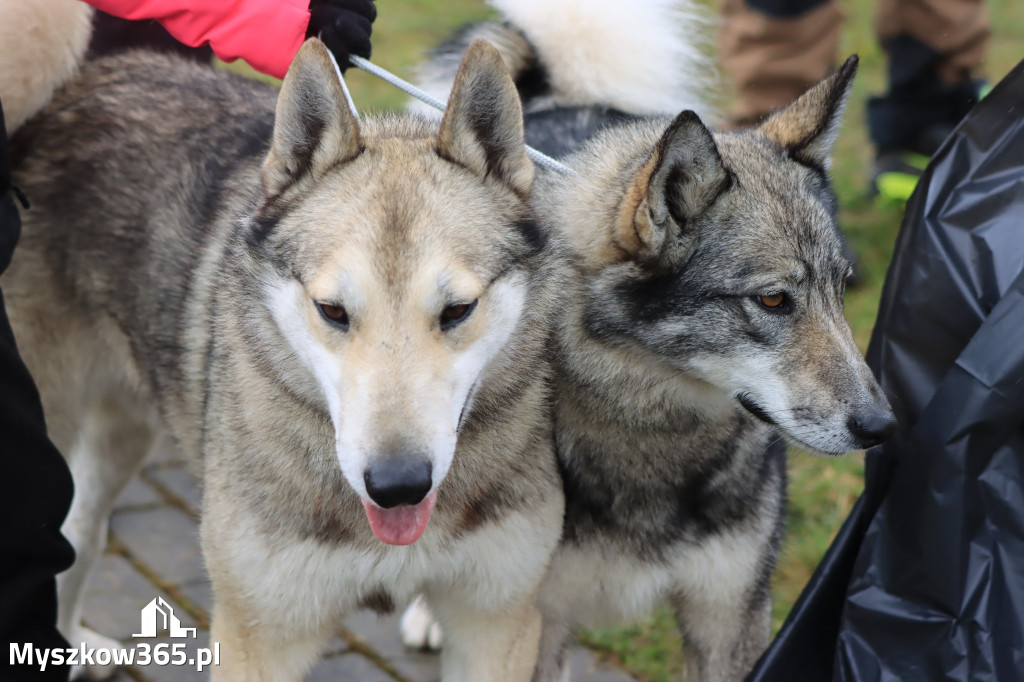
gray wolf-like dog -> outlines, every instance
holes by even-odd
[[[458,42],[483,33],[495,39],[519,84],[527,83],[527,132],[548,149],[583,146],[565,160],[575,175],[541,174],[536,192],[538,205],[568,242],[573,262],[573,283],[557,337],[555,399],[556,446],[566,499],[565,533],[539,594],[545,624],[535,681],[553,682],[566,676],[566,643],[573,627],[634,619],[666,601],[673,607],[684,640],[688,680],[722,682],[742,679],[769,643],[770,578],[780,546],[785,508],[785,440],[815,454],[836,455],[877,445],[895,426],[891,409],[855,345],[843,312],[843,292],[851,269],[836,222],[837,202],[828,177],[831,150],[856,69],[855,57],[756,129],[713,133],[692,110],[672,116],[636,116],[646,103],[595,101],[590,105],[559,90],[558,83],[574,80],[547,56],[573,51],[573,45],[550,48],[561,13],[548,5],[535,24],[469,26],[447,51],[460,52]],[[406,643],[421,647],[440,637],[426,610],[415,604],[402,619]],[[585,39],[628,59],[629,39],[587,32]],[[439,59],[428,82],[441,83],[445,59]],[[530,16],[515,2],[514,17]]]
[[[79,558],[59,584],[61,628],[74,643],[96,637],[78,630],[82,585],[104,542],[106,519],[115,498],[158,437],[187,453],[202,476],[201,543],[215,598],[211,637],[222,649],[214,680],[300,680],[347,612],[363,606],[386,611],[423,592],[449,634],[443,679],[464,682],[530,680],[542,623],[535,595],[561,531],[563,500],[552,440],[548,355],[563,266],[528,202],[535,171],[524,149],[521,107],[511,79],[495,49],[479,41],[468,50],[441,124],[405,116],[357,121],[351,114],[326,47],[312,39],[298,53],[280,91],[235,76],[154,54],[138,53],[91,62],[13,137],[14,180],[31,199],[20,247],[3,283],[14,331],[42,395],[52,438],[67,456],[77,490],[65,530]]]

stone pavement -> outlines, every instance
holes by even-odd
[[[87,586],[83,619],[90,628],[117,639],[132,647],[145,640],[155,647],[158,643],[186,643],[187,657],[195,659],[195,649],[208,647],[211,594],[198,544],[199,489],[182,462],[157,453],[123,493],[111,518],[108,549]],[[433,682],[439,679],[439,663],[437,655],[409,651],[402,646],[398,633],[398,614],[380,618],[369,611],[352,614],[329,647],[323,660],[307,679],[311,682]],[[132,634],[140,631],[140,610],[159,595],[171,605],[184,628],[197,628],[197,638],[171,639],[165,635],[151,640],[132,639]],[[208,679],[208,672],[199,673],[194,666],[131,665],[117,672],[113,682],[189,682]],[[594,658],[588,650],[578,646],[572,653],[572,681],[577,682],[630,682],[627,675]]]

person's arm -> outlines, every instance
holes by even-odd
[[[241,57],[259,71],[282,79],[303,41],[310,35],[319,35],[332,50],[343,68],[347,65],[349,53],[369,55],[370,26],[376,14],[372,0],[86,0],[93,6],[112,15],[132,20],[156,19],[178,40],[193,47],[208,44],[219,58],[227,62]]]

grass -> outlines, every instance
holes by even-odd
[[[873,154],[864,123],[865,104],[869,95],[881,93],[886,88],[885,57],[874,38],[872,18],[875,4],[839,0],[846,18],[839,55],[860,54],[861,66],[834,155],[833,179],[841,204],[840,223],[857,257],[857,284],[847,292],[846,309],[857,344],[865,350],[873,328],[881,290],[902,216],[902,207],[881,205],[866,196],[867,176]],[[821,459],[799,452],[789,453],[790,499],[786,541],[773,582],[773,626],[777,630],[863,488],[863,457],[855,455],[834,459]],[[487,17],[491,11],[479,0],[393,0],[380,4],[374,37],[374,61],[400,75],[410,78],[413,67],[429,48],[462,23]],[[640,622],[621,628],[580,632],[581,641],[625,668],[642,681],[657,682],[679,679],[682,663],[678,633],[667,610],[662,609]],[[984,75],[994,84],[1024,56],[1019,44],[1024,34],[1024,13],[1019,0],[990,0],[986,3],[993,20],[993,33]],[[373,110],[398,108],[406,101],[403,94],[357,70],[350,70],[347,79],[358,107]]]

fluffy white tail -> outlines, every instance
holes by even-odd
[[[706,45],[712,23],[707,11],[692,0],[490,0],[491,4],[526,35],[544,65],[559,105],[606,105],[633,114],[676,114],[685,109],[693,109],[702,115],[708,114],[707,93],[716,81],[715,70]]]
[[[582,106],[610,107],[633,115],[673,115],[690,108],[706,119],[712,112],[709,93],[713,93],[718,79],[709,45],[713,22],[707,9],[690,0],[488,0],[502,14],[507,24],[481,24],[465,27],[453,41],[434,50],[429,61],[420,68],[419,85],[439,99],[446,100],[462,53],[473,38],[485,38],[497,46],[518,83],[523,74],[539,66],[546,82],[545,92],[527,105],[533,109]],[[426,113],[425,107],[413,105],[414,110]]]
[[[0,97],[5,115],[7,131],[11,132],[48,103],[54,91],[75,72],[86,50],[91,33],[92,8],[79,0],[0,0]]]

